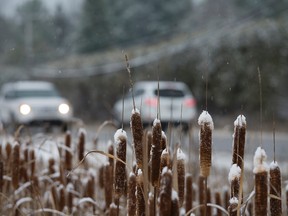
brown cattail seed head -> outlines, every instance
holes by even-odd
[[[86,190],[85,195],[86,197],[90,197],[90,198],[94,199],[95,185],[95,179],[93,175],[91,173],[90,175],[87,182],[86,186]]]
[[[162,131],[161,124],[159,119],[155,119],[153,123],[152,134],[152,141],[151,156],[150,160],[151,172],[151,182],[154,187],[158,187],[159,186],[160,166],[162,150],[161,141],[162,135]]]
[[[121,129],[118,129],[114,136],[114,141],[117,147],[117,158],[121,159],[124,162],[122,162],[118,160],[116,161],[115,170],[115,194],[118,198],[125,193],[126,179],[126,165],[123,163],[126,163],[126,150],[127,140],[127,136],[125,131]]]
[[[240,180],[241,174],[241,170],[239,166],[236,165],[238,164],[233,164],[230,169],[230,171],[228,177],[229,182],[231,186],[231,196],[229,197],[236,197],[238,200],[239,198]]]
[[[238,199],[236,197],[232,197],[229,202],[229,206],[228,209],[229,216],[237,216],[237,215]]]
[[[54,158],[50,158],[48,162],[48,166],[49,174],[51,175],[55,173],[55,168],[54,167],[55,163],[55,159]]]
[[[186,213],[190,211],[192,209],[193,205],[193,181],[192,176],[191,174],[187,174],[186,177],[186,190],[185,203],[185,207]]]
[[[162,150],[166,149],[167,147],[167,139],[166,135],[164,131],[162,131],[162,135],[161,142]]]
[[[4,165],[2,160],[0,160],[0,192],[1,194],[3,190],[3,186],[4,182],[3,180],[4,172]]]
[[[160,181],[159,200],[159,215],[161,216],[170,215],[171,213],[172,192],[172,174],[170,169],[169,171],[167,167],[166,166],[163,170]]]
[[[267,204],[268,206],[268,167],[265,161],[266,159],[266,154],[264,150],[260,147],[258,147],[255,153],[254,158],[254,167],[253,171],[255,175],[255,189],[254,208],[254,212],[255,216],[260,216],[267,215],[268,211]]]
[[[185,180],[185,155],[181,149],[179,148],[177,151],[177,167],[178,185],[178,190],[179,202],[180,208],[183,204],[184,200]]]
[[[68,183],[66,188],[67,194],[66,206],[68,207],[68,210],[70,214],[72,213],[73,203],[73,193],[74,187],[72,183]]]
[[[111,203],[109,207],[109,216],[117,216],[118,215],[117,211],[118,213],[118,209],[115,203]]]
[[[71,140],[71,135],[70,131],[67,131],[65,135],[65,145],[67,149],[66,148],[65,155],[65,168],[67,171],[71,171],[72,169],[72,160],[73,156],[72,158]]]
[[[84,157],[85,145],[85,141],[86,131],[84,129],[80,129],[78,137],[78,160],[81,161]]]
[[[168,169],[169,169],[173,168],[171,167],[172,163],[171,162],[171,158],[168,150],[166,149],[165,148],[162,152],[161,156],[160,167],[160,169],[161,173],[164,167],[168,167]]]
[[[222,207],[222,205],[221,196],[219,192],[215,192],[215,204]],[[216,210],[217,212],[216,216],[222,216],[222,211],[219,209]]]
[[[203,205],[205,202],[205,177],[204,177],[200,175],[198,181],[198,201],[201,206],[201,204]],[[205,209],[202,207],[200,209],[200,215],[204,215],[204,213]]]
[[[98,177],[99,187],[103,189],[104,187],[104,173],[105,167],[103,164],[99,169],[98,174],[99,172]]]
[[[29,152],[30,160],[31,166],[30,164],[31,170],[31,176],[30,174],[31,178],[32,179],[33,179],[35,172],[36,162],[35,153],[34,149],[31,149]]]
[[[178,216],[180,215],[180,211],[179,200],[177,193],[174,189],[172,192],[171,210],[171,216]]]
[[[13,155],[12,168],[13,166],[12,173],[12,184],[15,190],[16,189],[17,189],[19,185],[19,174],[20,168],[19,170],[20,166],[20,146],[18,142],[16,142],[13,147]]]
[[[152,133],[153,132],[149,131],[147,133],[147,157],[149,162],[150,156],[150,155],[152,144]]]
[[[131,171],[128,181],[128,191],[127,206],[128,210],[127,215],[130,216],[134,216],[136,213],[136,177],[134,173],[132,172]]]
[[[65,200],[66,196],[65,195],[65,189],[63,185],[60,185],[58,191],[59,189],[59,211],[63,211],[63,210],[65,206],[65,202],[66,204]]]
[[[204,177],[208,177],[210,173],[211,164],[212,156],[212,131],[214,128],[213,121],[208,111],[203,111],[201,115],[199,116],[198,123],[201,127],[200,130],[200,152],[199,156],[200,162],[200,175]]]
[[[141,169],[138,169],[137,173],[136,182],[137,182],[136,187],[136,215],[139,216],[145,216],[145,200],[143,192],[144,185],[143,184],[143,175]]]
[[[143,145],[142,141],[143,137],[143,127],[140,112],[136,108],[132,110],[131,120],[130,123],[133,140],[134,147],[136,160],[137,166],[141,169],[143,165]]]
[[[105,198],[106,208],[108,209],[111,203],[112,203],[113,185],[113,180],[112,178],[113,174],[113,170],[109,163],[105,165],[104,172],[104,178],[105,188],[104,186],[105,194]]]
[[[270,197],[270,211],[272,216],[278,216],[282,215],[282,209],[281,190],[281,172],[277,162],[275,161],[270,164],[270,194],[271,194],[279,198],[280,199],[276,199],[272,197]]]
[[[246,128],[246,120],[245,116],[241,115],[240,114],[234,122],[234,126],[233,143],[233,149],[232,164],[236,164],[242,169],[244,157],[245,144]]]

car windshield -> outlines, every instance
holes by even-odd
[[[55,90],[41,90],[36,89],[38,90],[19,90],[11,91],[6,94],[6,98],[9,99],[23,98],[44,97],[55,97],[59,96],[58,92]]]
[[[176,98],[179,97],[184,97],[184,95],[185,95],[183,91],[175,89],[159,89],[159,96],[162,97],[172,97]],[[158,90],[155,90],[154,93],[156,95],[158,95]]]

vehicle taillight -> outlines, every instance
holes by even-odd
[[[145,101],[145,105],[155,107],[157,106],[158,102],[157,98],[147,98]]]
[[[194,107],[196,104],[196,100],[192,98],[188,98],[190,99],[186,99],[184,102],[184,106],[189,107]]]

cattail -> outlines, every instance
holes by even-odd
[[[178,216],[180,215],[180,211],[179,200],[177,192],[174,190],[172,190],[172,194],[171,207],[171,216]]]
[[[19,185],[19,178],[20,162],[20,146],[18,142],[17,141],[14,145],[13,149],[13,153],[12,170],[12,184],[15,190],[16,189],[17,189]]]
[[[167,167],[165,167],[162,172],[160,181],[159,198],[159,215],[162,216],[170,215],[171,213],[172,192],[172,174],[170,169],[169,171]]]
[[[84,129],[80,129],[78,137],[78,159],[80,162],[83,158],[84,159],[85,144],[85,140],[86,132]]]
[[[178,148],[177,153],[177,168],[178,186],[178,191],[179,203],[180,207],[182,207],[184,200],[185,181],[185,155],[180,148]]]
[[[127,136],[125,131],[121,129],[118,129],[114,136],[114,141],[117,147],[117,158],[121,159],[123,161],[124,162],[117,160],[116,162],[115,169],[115,181],[114,185],[115,189],[115,194],[116,198],[120,198],[125,192],[126,178],[126,165],[123,163],[126,162],[126,150],[127,140]]]
[[[254,167],[253,171],[255,175],[255,188],[254,209],[254,215],[257,216],[266,216],[268,212],[267,206],[268,202],[268,173],[268,167],[265,161],[266,159],[266,154],[264,150],[260,147],[258,147],[255,153],[254,158]]]
[[[27,172],[28,170],[24,167],[21,166],[19,169],[19,178],[20,182],[23,178],[24,183],[25,182],[29,181],[29,177]],[[32,178],[30,177],[30,179],[34,179]]]
[[[152,132],[150,131],[148,131],[146,137],[147,135],[147,154],[148,162],[150,158],[150,154],[152,146]]]
[[[155,205],[154,200],[154,193],[153,195],[150,191],[148,199],[149,211],[149,216],[155,216],[155,211],[154,213],[155,208],[154,203]]]
[[[98,180],[99,186],[102,190],[103,189],[105,184],[104,183],[104,174],[105,166],[103,165],[99,168],[98,175]]]
[[[90,174],[90,175],[87,182],[86,187],[86,197],[90,197],[90,198],[94,199],[95,185],[95,181],[94,176]]]
[[[230,169],[230,171],[228,177],[229,182],[231,186],[231,196],[229,197],[237,197],[235,198],[239,199],[240,180],[241,173],[241,169],[237,164],[233,164]]]
[[[203,111],[201,115],[199,116],[198,123],[201,126],[200,131],[200,153],[199,157],[200,161],[200,175],[206,178],[209,176],[210,172],[212,155],[212,131],[214,127],[212,118],[208,112],[209,111]]]
[[[36,162],[35,153],[34,149],[31,149],[29,152],[29,157],[31,162],[30,167],[31,171],[30,175],[31,179],[33,179],[35,172]]]
[[[155,187],[159,187],[159,186],[160,166],[162,150],[161,143],[162,133],[161,124],[159,119],[155,119],[153,123],[152,134],[152,141],[151,156],[150,160],[151,172],[151,182],[154,188]]]
[[[60,185],[59,188],[59,211],[63,211],[63,210],[65,206],[65,197],[66,199],[65,194],[65,189],[63,185]]]
[[[50,158],[48,162],[48,166],[49,174],[51,175],[55,173],[55,167],[54,169],[55,161],[53,158]]]
[[[162,152],[161,156],[160,165],[160,171],[161,173],[164,167],[168,167],[169,169],[173,168],[171,166],[172,162],[171,164],[171,158],[168,150],[166,149],[165,148]]]
[[[116,204],[115,203],[111,203],[109,207],[109,216],[117,216],[118,214],[118,209]]]
[[[108,157],[108,161],[110,166],[113,171],[111,174],[111,178],[114,182],[114,166],[115,168],[114,163],[114,158],[110,157]],[[112,155],[113,157],[114,155],[114,147],[112,141],[109,141],[108,146],[108,154]]]
[[[279,198],[280,199],[276,199],[272,197],[270,197],[270,208],[271,216],[278,216],[282,215],[282,209],[281,190],[281,172],[277,162],[275,161],[273,161],[270,165],[270,194],[275,196]]]
[[[233,149],[232,164],[236,164],[242,169],[243,169],[243,165],[242,164],[244,160],[245,139],[246,133],[246,119],[244,115],[239,115],[235,121],[234,120],[234,125],[233,144]]]
[[[65,144],[66,148],[65,155],[65,168],[67,171],[71,171],[73,166],[72,163],[72,158],[73,158],[71,150],[71,135],[70,131],[67,131],[65,135]]]
[[[219,191],[215,192],[215,204],[222,207],[221,196],[219,192],[217,192]],[[222,216],[222,211],[219,209],[217,209],[216,212],[216,216]]]
[[[136,213],[136,177],[134,173],[132,172],[131,171],[128,181],[128,191],[127,206],[128,210],[127,215],[130,216],[134,216]]]
[[[10,156],[12,152],[12,147],[10,143],[8,142],[6,145],[5,149],[7,157],[7,161],[9,161]]]
[[[68,183],[66,189],[67,193],[66,206],[68,207],[68,211],[70,215],[72,213],[73,205],[73,193],[74,187],[72,183]]]
[[[138,169],[137,173],[136,182],[136,215],[139,216],[145,216],[145,201],[143,191],[143,175],[141,169]]]
[[[230,204],[229,202],[230,200],[229,190],[225,185],[223,194],[224,198],[224,207],[227,211]]]
[[[52,185],[51,189],[51,193],[54,206],[55,209],[59,210],[59,201],[57,189],[55,185]]]
[[[142,142],[143,136],[143,127],[140,113],[138,109],[134,108],[132,111],[131,119],[130,123],[133,140],[134,147],[136,160],[137,166],[138,168],[142,169],[143,163],[143,146]]]
[[[113,179],[111,178],[112,176],[113,170],[109,163],[105,165],[104,172],[104,182],[105,184],[104,189],[105,193],[105,197],[106,209],[107,207],[107,210],[112,202],[113,188]]]
[[[205,178],[204,177],[200,175],[198,181],[198,187],[199,205],[204,205],[205,201],[205,185],[204,187],[205,183],[204,185]],[[200,215],[204,215],[204,211],[205,211],[204,207],[201,207],[200,210]]]
[[[162,131],[162,135],[161,142],[162,150],[166,149],[167,147],[167,139],[166,135],[164,131]]]
[[[185,203],[185,207],[186,213],[190,211],[193,207],[193,181],[192,176],[191,174],[187,174],[186,177],[186,190]]]
[[[229,216],[237,216],[237,215],[238,199],[236,197],[232,197],[229,202],[229,205],[228,210]],[[262,216],[264,216],[263,214]]]

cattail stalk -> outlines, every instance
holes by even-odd
[[[270,165],[270,194],[275,196],[279,198],[278,199],[271,197],[270,198],[270,210],[271,216],[278,216],[282,215],[282,209],[281,190],[281,172],[277,162],[275,161],[273,161]]]
[[[191,174],[187,174],[186,177],[186,190],[185,203],[185,207],[186,213],[190,211],[193,207],[193,179]]]
[[[15,190],[16,189],[17,189],[19,185],[19,179],[20,163],[20,146],[18,142],[17,141],[14,145],[13,149],[13,153],[12,170],[12,184]]]
[[[266,216],[268,212],[268,206],[267,208],[268,202],[268,167],[265,161],[266,159],[266,154],[264,150],[260,147],[258,147],[255,153],[254,158],[254,170],[253,170],[255,178],[255,188],[254,209],[254,215],[257,216]]]
[[[128,216],[132,216],[136,215],[136,177],[134,173],[132,172],[131,171],[128,181],[128,190],[127,205],[128,211],[127,209],[127,214]]]
[[[244,115],[239,115],[235,121],[234,120],[234,125],[233,144],[233,149],[232,164],[238,164],[236,165],[240,167],[240,169],[243,169],[244,154],[245,146],[246,128],[246,119]]]
[[[170,215],[171,213],[172,192],[172,174],[170,169],[169,171],[167,167],[166,166],[163,170],[161,177],[160,183],[159,196],[159,215],[162,216]]]
[[[178,186],[178,190],[179,204],[181,208],[182,206],[184,201],[185,185],[185,158],[186,158],[184,153],[183,152],[180,148],[178,148],[177,153],[177,168]]]
[[[131,125],[131,129],[133,140],[135,154],[136,160],[137,165],[139,169],[142,169],[143,163],[143,142],[142,144],[143,136],[143,127],[140,112],[135,107],[132,111],[131,119],[130,123]]]

